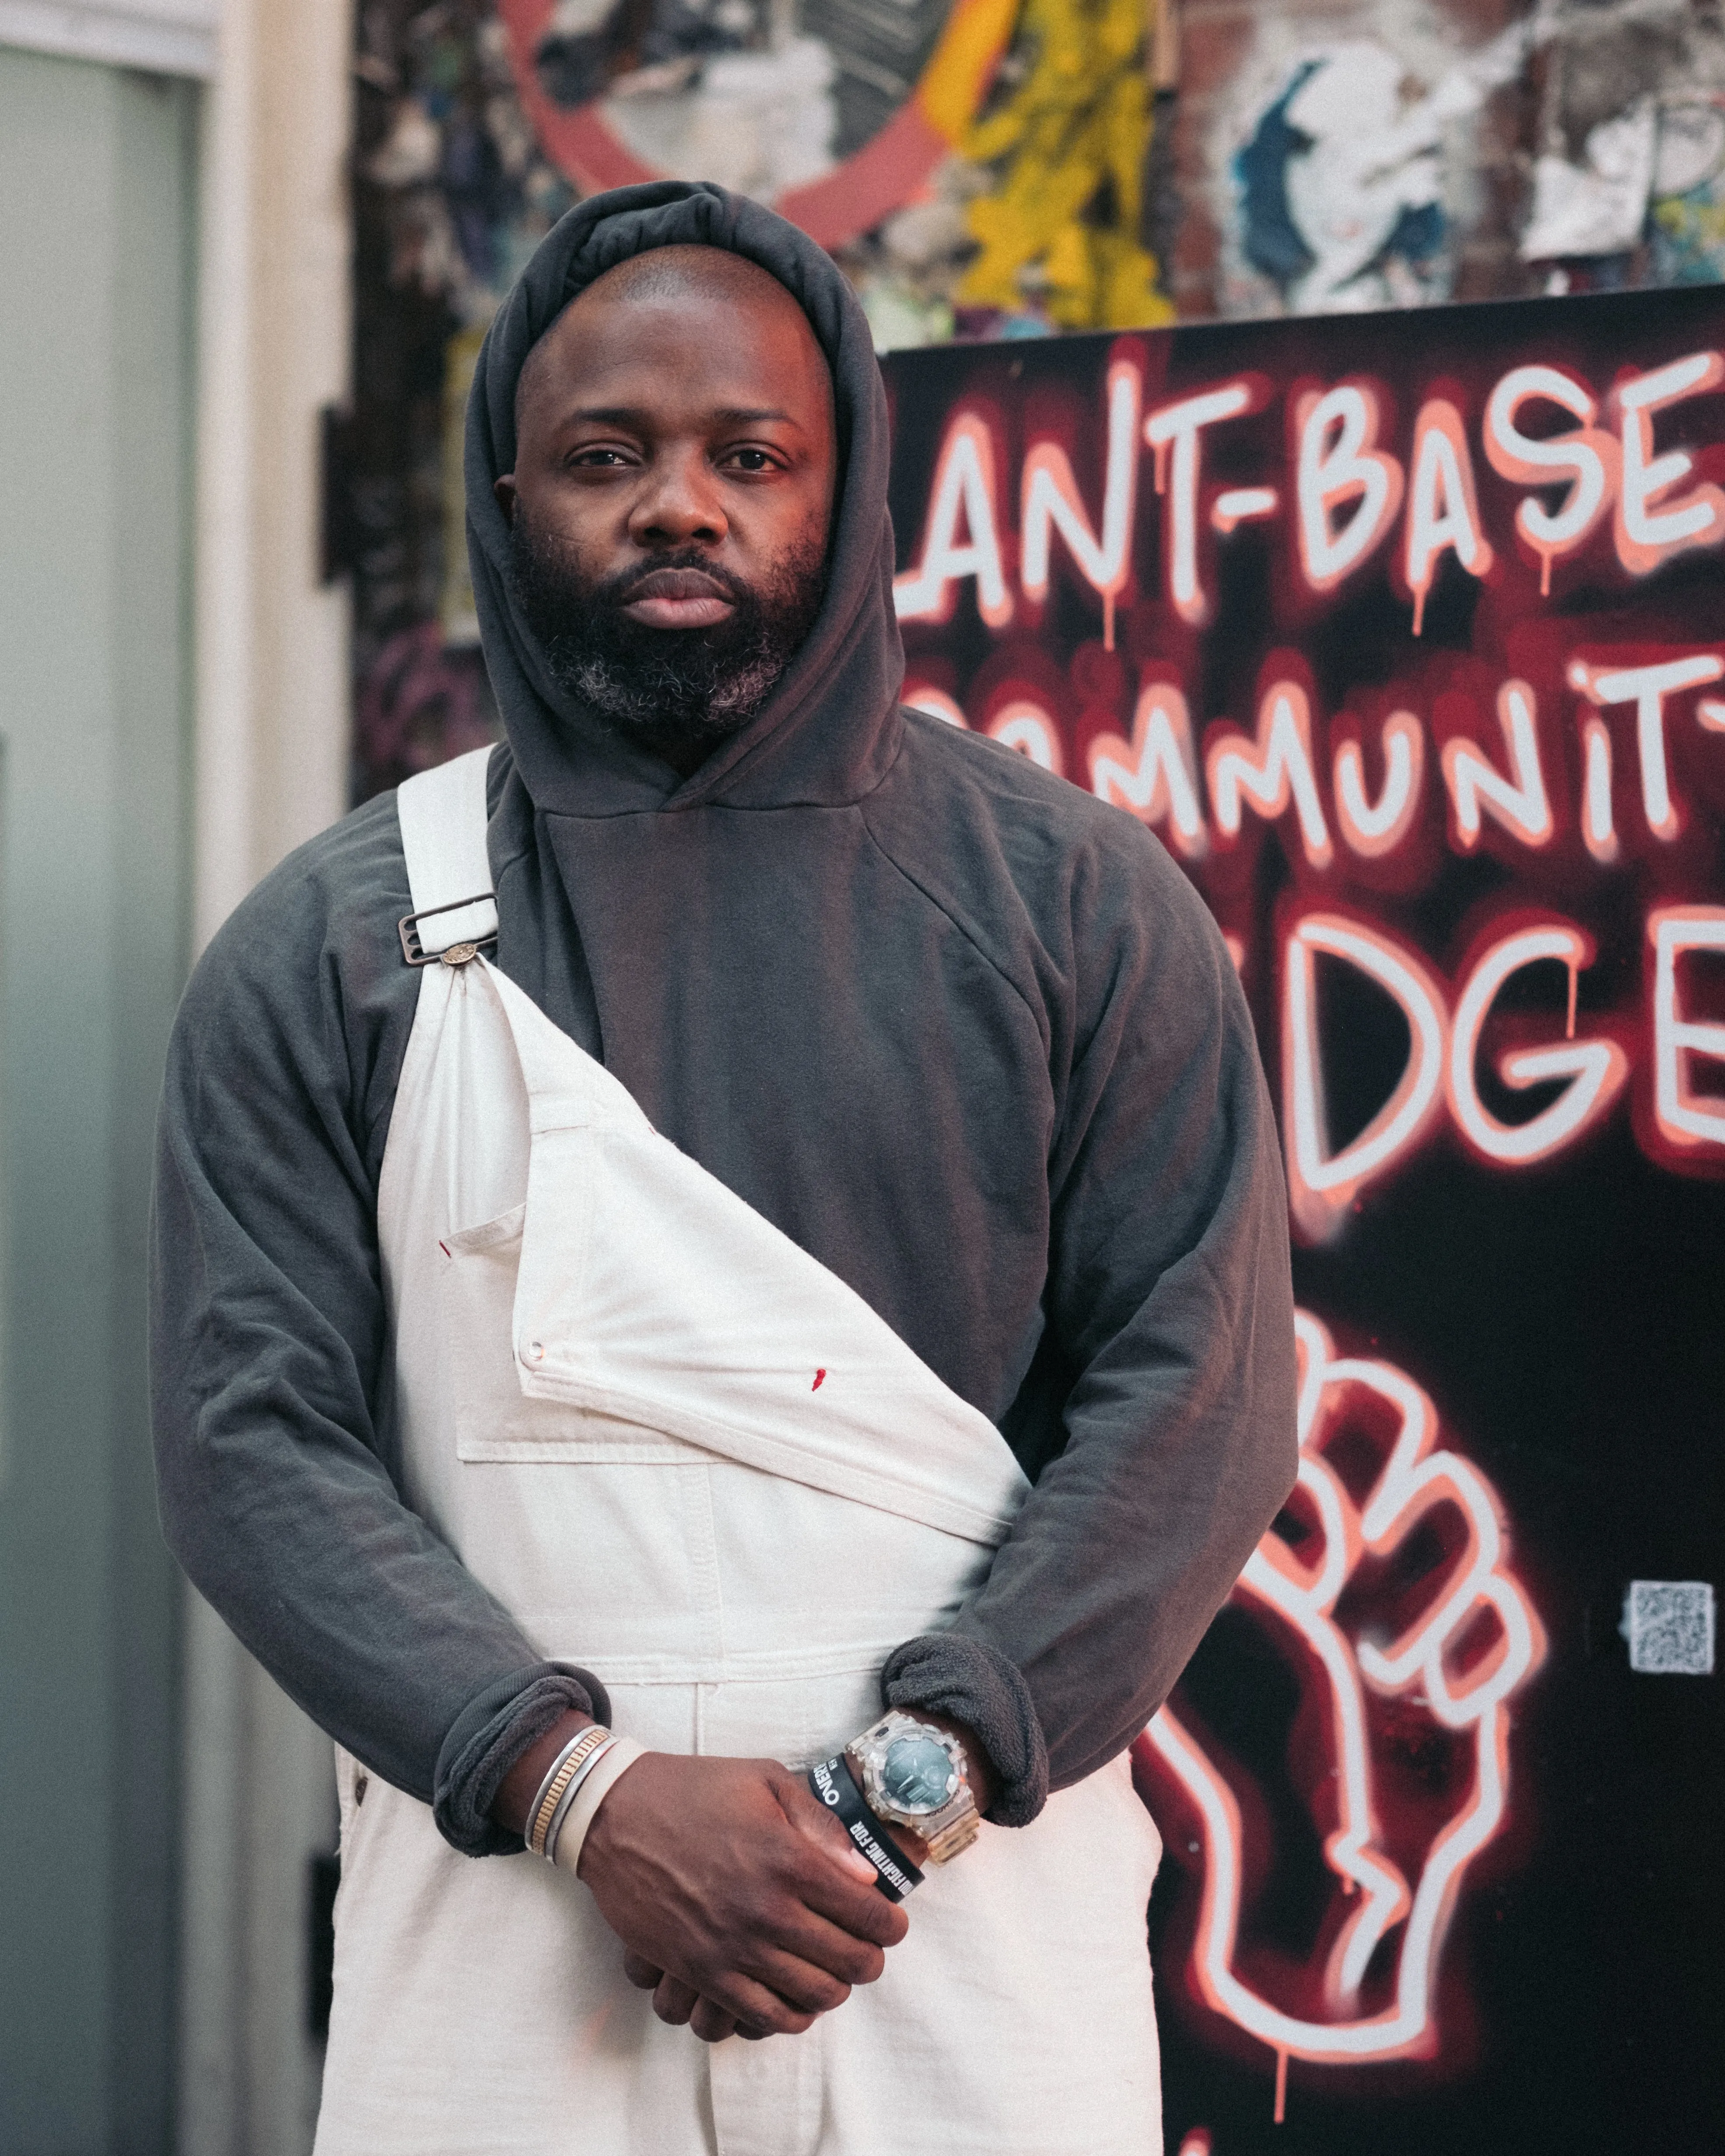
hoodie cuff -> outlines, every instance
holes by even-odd
[[[1040,1812],[1048,1797],[1049,1769],[1045,1741],[1027,1685],[1018,1668],[992,1646],[971,1636],[946,1633],[917,1636],[901,1645],[888,1658],[880,1676],[884,1705],[940,1713],[960,1721],[975,1736],[993,1768],[1000,1786],[986,1818],[999,1825],[1018,1827],[1029,1824]]]
[[[457,1851],[470,1856],[521,1853],[522,1843],[489,1816],[501,1784],[516,1761],[571,1709],[607,1722],[611,1707],[604,1686],[594,1675],[572,1664],[542,1663],[526,1666],[487,1687],[465,1707],[442,1743],[434,1771],[433,1810],[438,1830]]]

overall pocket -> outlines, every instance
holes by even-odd
[[[524,1205],[444,1239],[440,1276],[442,1314],[458,1455],[462,1461],[531,1465],[690,1462],[706,1457],[702,1449],[601,1408],[522,1392],[522,1372],[530,1368],[534,1342],[514,1338],[515,1308],[526,1212]],[[570,1270],[579,1272],[590,1220],[567,1221]]]

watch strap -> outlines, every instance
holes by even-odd
[[[852,1841],[875,1869],[879,1890],[890,1902],[900,1902],[922,1881],[924,1874],[905,1858],[891,1840],[887,1830],[867,1804],[846,1760],[840,1754],[815,1763],[809,1771],[808,1783],[815,1797],[839,1819]]]
[[[932,1834],[923,1830],[927,1861],[937,1865],[944,1864],[967,1848],[979,1837],[979,1816],[967,1787],[963,1794],[968,1799],[961,1811]]]

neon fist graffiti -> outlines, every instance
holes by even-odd
[[[1279,2101],[1288,2056],[1327,2066],[1432,2056],[1441,2044],[1438,1975],[1449,1925],[1470,1867],[1506,1824],[1511,1799],[1510,1702],[1543,1661],[1546,1639],[1530,1599],[1512,1568],[1508,1532],[1497,1492],[1474,1465],[1439,1441],[1438,1414],[1424,1390],[1389,1362],[1337,1354],[1323,1324],[1300,1313],[1299,1481],[1288,1516],[1266,1535],[1246,1567],[1233,1598],[1277,1631],[1318,1700],[1324,1763],[1307,1796],[1337,1897],[1332,1919],[1284,1998],[1254,1968],[1252,1879],[1267,1853],[1249,1848],[1240,1795],[1176,1704],[1159,1713],[1136,1748],[1153,1783],[1179,1791],[1200,1822],[1204,1880],[1189,1976],[1204,2004],[1279,2056]],[[1373,1699],[1399,1701],[1463,1740],[1468,1759],[1461,1800],[1425,1844],[1417,1866],[1393,1853],[1368,1709]],[[1337,1613],[1363,1564],[1394,1555],[1422,1523],[1442,1511],[1452,1529],[1435,1584],[1425,1583],[1418,1608],[1385,1626]],[[1385,1430],[1364,1479],[1358,1462],[1363,1429]]]

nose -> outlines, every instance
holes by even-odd
[[[685,452],[661,453],[649,467],[648,481],[634,504],[629,520],[630,537],[639,545],[648,547],[696,543],[718,544],[725,538],[729,529],[717,481],[703,452],[692,448]]]

